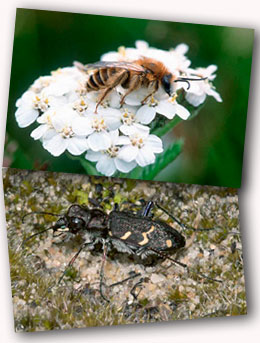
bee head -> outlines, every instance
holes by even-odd
[[[172,74],[170,72],[169,74],[165,74],[162,79],[162,84],[163,88],[168,95],[171,96],[173,92],[172,78],[173,78]]]

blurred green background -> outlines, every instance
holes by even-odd
[[[60,67],[71,66],[74,60],[86,63],[98,61],[103,53],[114,50],[120,46],[133,47],[137,39],[146,40],[153,47],[168,49],[180,43],[187,43],[190,48],[187,55],[192,62],[192,67],[206,67],[212,63],[218,66],[217,77],[214,83],[224,102],[218,104],[213,98],[209,97],[199,115],[192,120],[183,122],[173,130],[171,139],[183,136],[185,141],[183,153],[169,166],[158,175],[157,179],[168,181],[234,187],[240,187],[247,111],[254,31],[249,29],[245,29],[207,25],[189,24],[148,20],[46,11],[18,9],[16,19],[10,87],[4,162],[4,166],[25,169],[47,169],[51,171],[60,171],[78,173],[84,172],[78,161],[73,162],[67,156],[53,157],[43,149],[40,141],[33,141],[30,135],[34,125],[24,129],[19,128],[15,120],[15,102],[39,76],[48,75],[51,71]]]

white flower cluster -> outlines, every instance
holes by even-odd
[[[177,115],[185,121],[190,115],[189,111],[177,102],[177,95],[169,96],[161,88],[143,104],[142,100],[151,92],[146,88],[139,88],[128,95],[123,106],[120,106],[120,100],[125,91],[121,86],[114,89],[99,107],[96,114],[95,110],[98,96],[98,92],[86,92],[86,81],[89,76],[75,67],[69,67],[56,70],[49,75],[38,78],[16,103],[17,109],[15,115],[18,125],[23,128],[28,126],[35,121],[40,125],[32,131],[31,137],[42,142],[43,147],[54,156],[58,156],[67,151],[74,155],[80,155],[85,153],[85,159],[96,163],[97,170],[104,175],[111,176],[117,171],[128,173],[138,165],[144,167],[155,162],[155,154],[163,152],[163,145],[161,139],[155,135],[151,134],[149,125],[158,113],[170,119]],[[175,77],[207,77],[206,81],[192,82],[188,90],[185,83],[175,83],[174,89],[184,88],[186,100],[195,107],[204,102],[207,95],[213,96],[217,101],[222,101],[211,82],[215,77],[216,66],[212,65],[207,68],[190,69],[191,62],[185,57],[188,47],[184,44],[180,44],[174,49],[167,51],[149,47],[145,41],[136,41],[136,48],[126,48],[120,47],[117,52],[110,52],[102,56],[102,61],[134,61],[141,57],[149,57],[162,62]]]

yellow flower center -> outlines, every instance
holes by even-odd
[[[131,113],[127,110],[129,109],[124,109],[124,111],[122,115],[122,122],[125,124],[130,126],[131,125],[135,122],[135,114],[131,112]]]
[[[140,150],[143,146],[144,144],[144,142],[143,138],[137,135],[135,136],[134,136],[130,138],[132,145],[138,147]]]
[[[176,100],[178,95],[177,94],[173,95],[173,96],[169,98],[169,102],[174,103],[175,103]]]
[[[118,153],[119,149],[119,148],[115,146],[112,146],[106,150],[106,153],[112,158],[116,157]]]
[[[107,129],[107,124],[106,126],[105,122],[103,118],[94,118],[92,122],[92,126],[95,130],[99,132]]]
[[[120,46],[118,49],[118,52],[121,58],[122,56],[123,60],[126,56],[126,50],[124,46]]]
[[[82,96],[81,95],[80,99],[75,102],[73,108],[75,110],[80,114],[82,114],[86,109],[87,111],[88,106],[87,102],[86,102]]]
[[[65,138],[71,138],[74,134],[74,133],[71,127],[69,126],[67,126],[63,128],[61,132],[62,137]]]
[[[38,109],[44,112],[48,109],[49,105],[49,99],[46,97],[41,98],[37,95],[36,95],[33,101],[33,107],[36,109]]]
[[[148,105],[148,106],[153,107],[157,106],[159,102],[155,99],[153,95],[149,98]]]

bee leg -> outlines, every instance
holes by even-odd
[[[148,98],[149,98],[155,94],[159,88],[159,83],[157,80],[156,83],[155,83],[153,91],[149,94],[142,100],[141,104],[144,105]]]
[[[109,87],[104,90],[101,94],[99,98],[98,102],[96,106],[95,113],[97,113],[97,109],[98,107],[112,90],[117,86],[125,81],[128,76],[128,72],[125,70],[124,69],[121,73],[117,74],[116,75],[110,82],[110,83]]]
[[[114,88],[108,88],[104,90],[101,94],[98,101],[96,106],[95,111],[94,113],[97,114],[97,111],[98,107],[103,101],[107,96],[113,89]]]
[[[134,75],[136,76],[133,76],[129,84],[129,86],[126,93],[123,96],[120,101],[120,105],[122,106],[124,104],[126,96],[130,94],[133,90],[138,89],[141,85],[141,79],[139,75]]]

